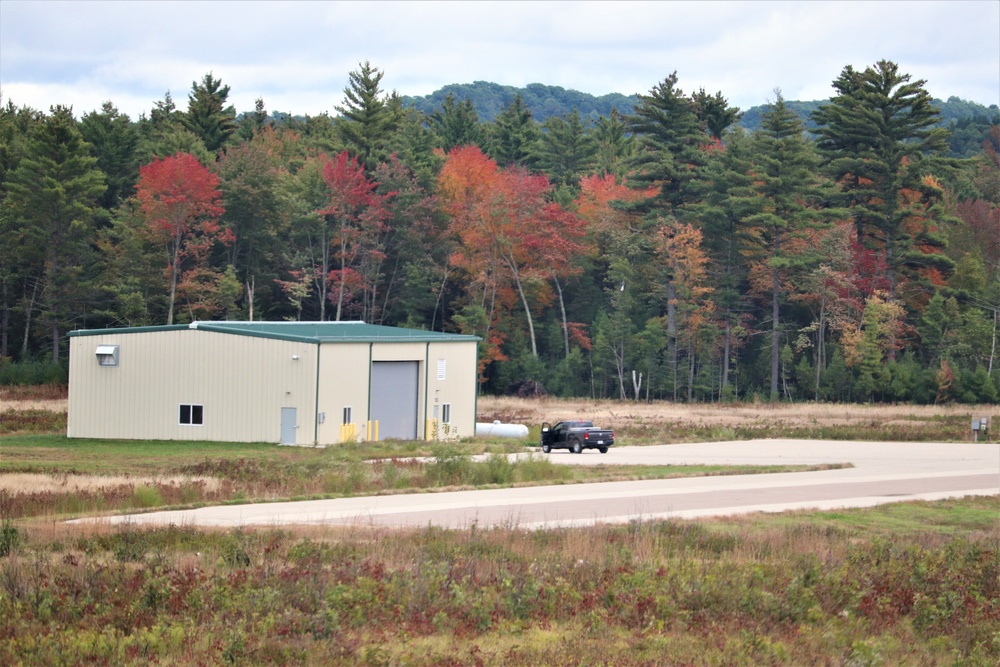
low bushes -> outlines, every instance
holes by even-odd
[[[514,528],[405,531],[341,529],[298,537],[287,531],[241,529],[200,533],[186,526],[145,529],[125,525],[107,533],[50,543],[37,536],[0,560],[0,664],[112,663],[127,662],[277,664],[602,664],[611,665],[696,664],[938,664],[995,665],[1000,658],[1000,572],[998,535],[946,540],[933,534],[867,537],[861,534],[677,522],[531,532]]]

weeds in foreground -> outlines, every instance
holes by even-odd
[[[199,531],[191,527],[93,529],[51,540],[30,533],[19,549],[0,560],[0,664],[157,662],[175,664],[604,664],[608,665],[915,664],[995,665],[1000,658],[1000,535],[995,530],[951,539],[932,532],[898,535],[798,526],[670,521],[579,529],[524,531],[517,528],[399,531],[360,528],[315,530],[298,535],[278,530]]]

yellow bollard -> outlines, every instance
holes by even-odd
[[[378,420],[374,420],[374,442],[378,442],[379,440],[379,436],[378,432],[379,428],[379,424]]]

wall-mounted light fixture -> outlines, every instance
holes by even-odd
[[[300,359],[299,355],[292,355],[292,360],[297,361]]]

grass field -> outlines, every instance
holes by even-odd
[[[733,519],[638,521],[628,525],[527,531],[514,526],[466,530],[309,527],[281,529],[210,529],[66,524],[66,516],[174,506],[441,489],[731,473],[734,469],[698,467],[567,467],[538,458],[512,464],[503,454],[524,449],[524,443],[474,440],[445,446],[428,443],[377,443],[314,449],[259,444],[117,442],[67,439],[60,432],[60,395],[50,390],[44,397],[22,392],[16,408],[0,393],[0,657],[0,664],[477,665],[1000,665],[1000,498],[990,497],[886,505],[870,509],[747,516]],[[534,442],[540,421],[583,416],[615,429],[621,442],[634,445],[747,437],[816,437],[940,441],[968,439],[969,413],[991,414],[988,409],[863,406],[683,406],[581,401],[534,401],[481,398],[480,419],[530,423]],[[477,464],[473,453],[492,454]]]

